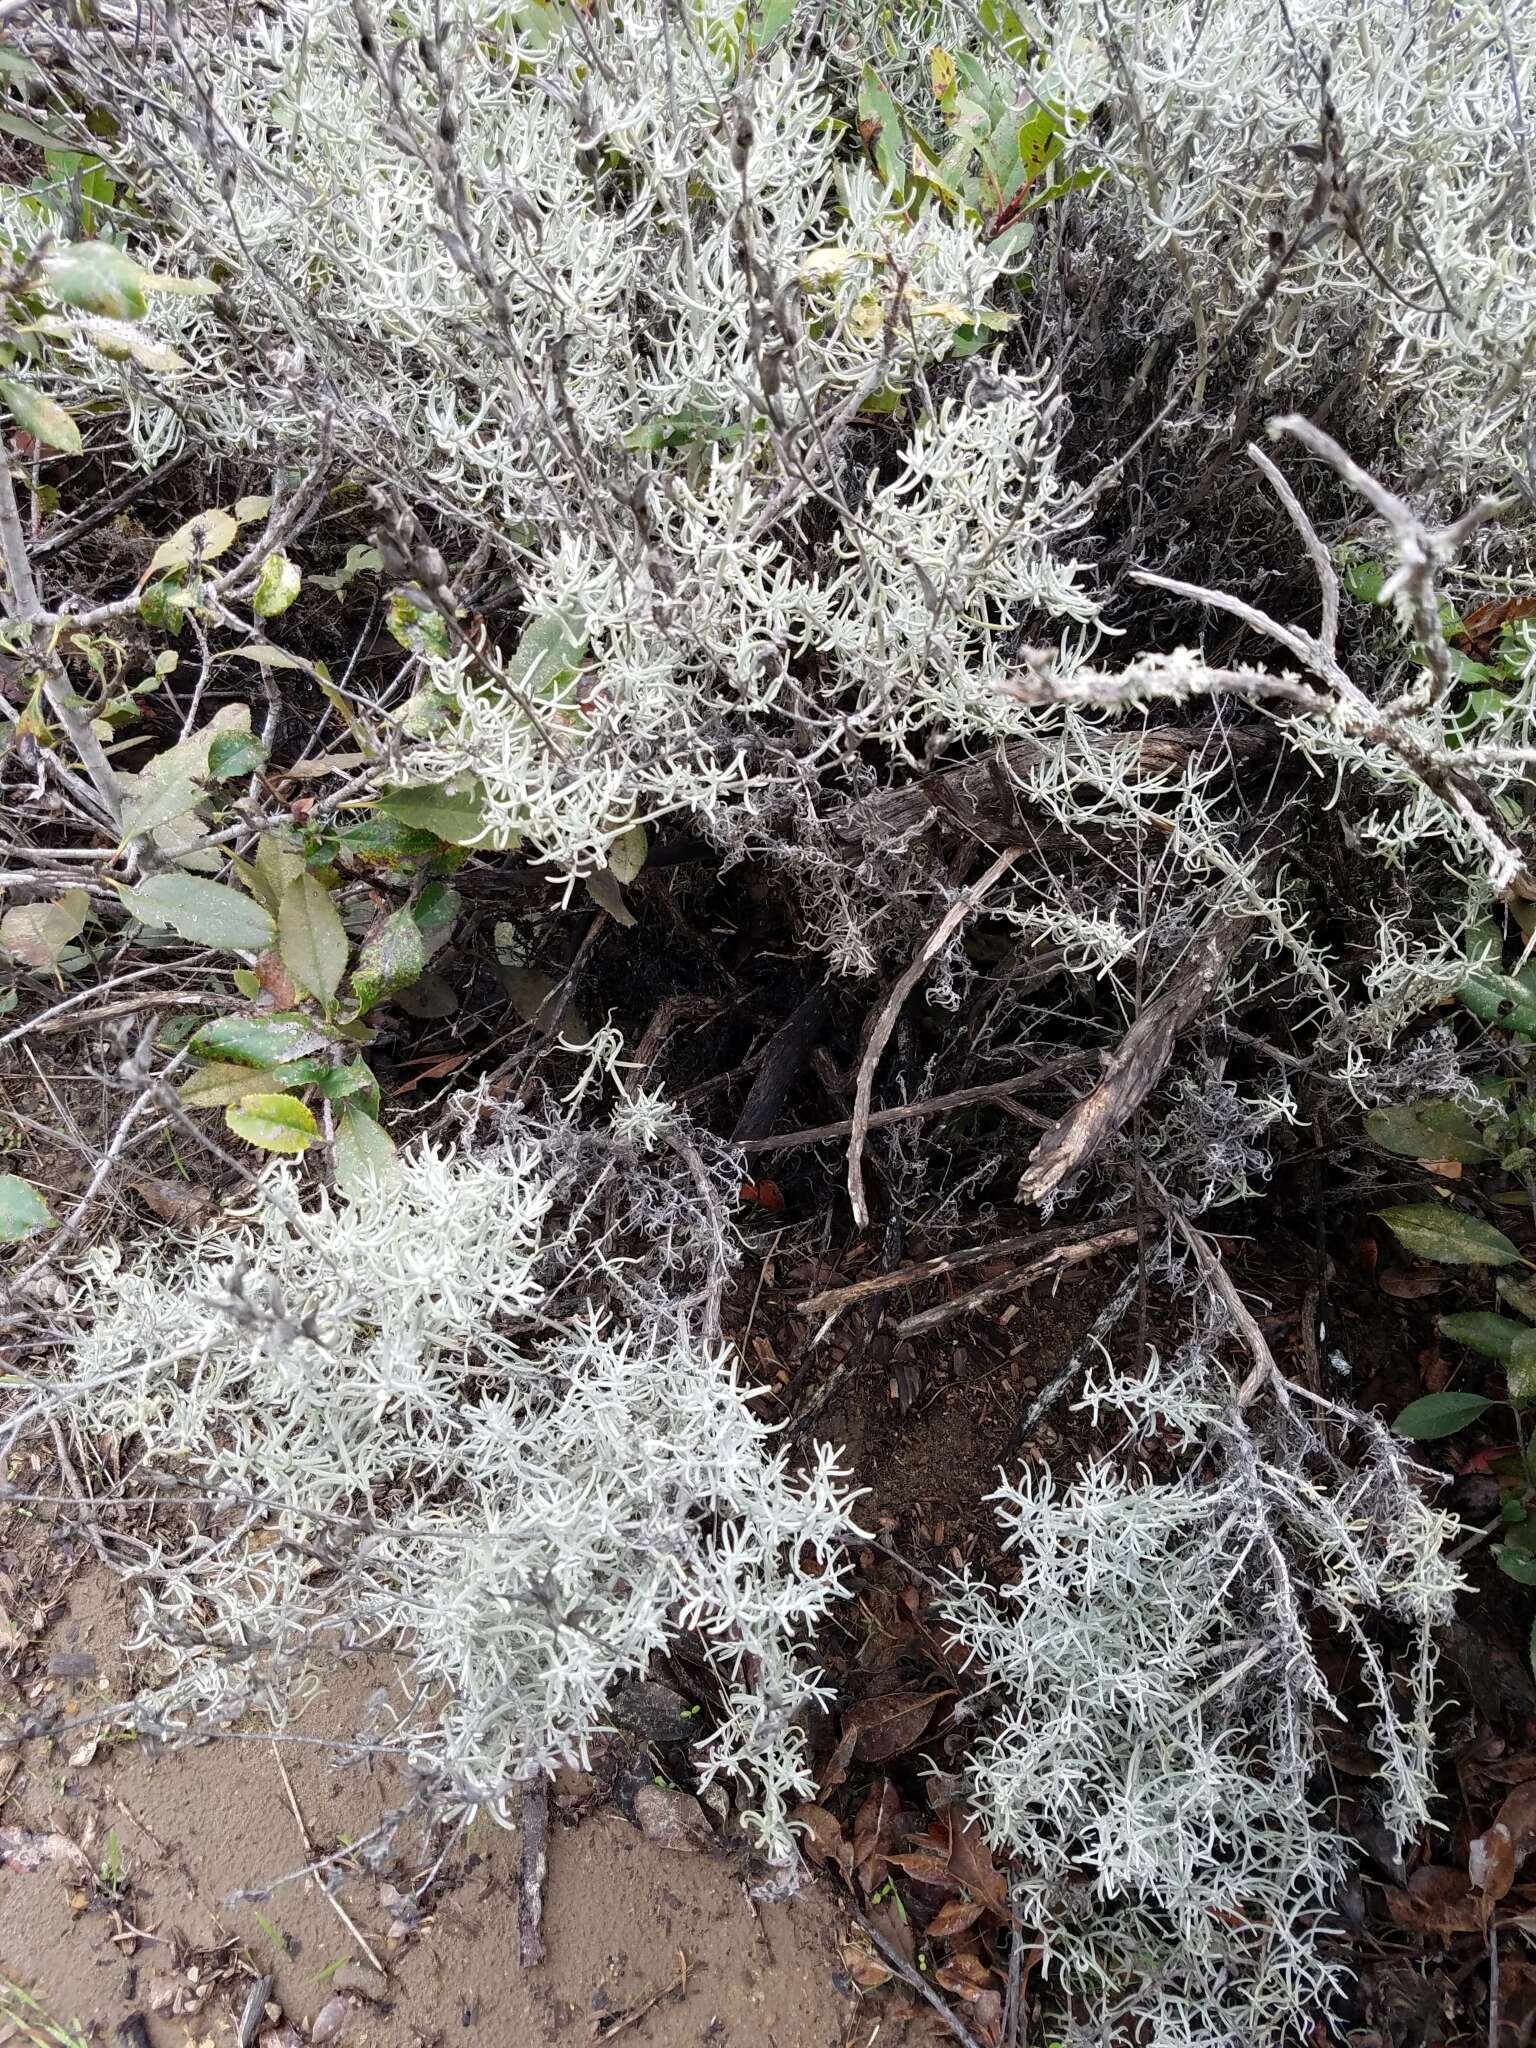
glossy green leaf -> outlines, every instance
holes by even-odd
[[[464,776],[440,784],[411,786],[389,791],[380,799],[378,809],[386,816],[413,828],[432,832],[439,839],[453,845],[471,845],[480,842],[487,829],[484,788],[477,778]]]
[[[1399,1434],[1411,1440],[1430,1441],[1452,1435],[1479,1418],[1493,1404],[1483,1397],[1465,1392],[1444,1392],[1425,1396],[1409,1404],[1397,1415],[1393,1426]]]
[[[234,1134],[264,1150],[284,1154],[300,1155],[319,1134],[314,1115],[306,1105],[291,1095],[272,1093],[248,1094],[225,1109],[225,1121]]]
[[[1496,1279],[1496,1290],[1501,1299],[1532,1324],[1536,1326],[1536,1288],[1522,1278],[1500,1272]]]
[[[458,891],[445,883],[433,882],[426,886],[412,906],[412,912],[421,935],[425,958],[429,958],[447,942],[462,907],[462,898]]]
[[[906,184],[906,141],[898,103],[872,67],[866,66],[863,71],[857,106],[859,134],[883,183],[891,190],[899,192]]]
[[[0,1243],[15,1243],[53,1225],[54,1220],[43,1198],[24,1180],[12,1174],[0,1174]]]
[[[1375,1212],[1412,1255],[1441,1263],[1492,1266],[1521,1263],[1521,1255],[1509,1239],[1492,1226],[1463,1210],[1432,1203],[1393,1207]]]
[[[277,918],[278,942],[281,959],[293,981],[329,1009],[336,995],[348,962],[350,944],[345,928],[327,889],[307,871],[291,882],[282,895]]]
[[[10,409],[19,427],[39,442],[67,454],[78,455],[83,451],[78,425],[57,402],[22,382],[9,379],[0,379],[0,397]]]
[[[1508,1544],[1503,1544],[1495,1547],[1494,1556],[1499,1568],[1512,1579],[1525,1586],[1536,1586],[1536,1555]]]

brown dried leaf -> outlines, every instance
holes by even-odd
[[[962,1888],[948,1861],[936,1856],[920,1853],[909,1853],[891,1856],[887,1859],[890,1864],[922,1883],[957,1892]]]
[[[891,1980],[893,1972],[872,1948],[851,1941],[844,1944],[841,1951],[842,1959],[849,1976],[860,1989],[869,1990],[877,1989]]]
[[[1432,1269],[1413,1269],[1387,1268],[1378,1270],[1378,1284],[1382,1292],[1394,1299],[1407,1300],[1426,1298],[1438,1293],[1442,1277]]]
[[[936,1981],[944,1988],[968,2000],[973,2000],[992,1985],[992,1972],[975,1955],[961,1954],[951,1958],[935,1972]]]
[[[882,1777],[874,1782],[855,1820],[852,1851],[856,1873],[866,1895],[876,1890],[886,1876],[889,1853],[896,1840],[900,1817],[900,1800],[890,1780]]]
[[[1449,1866],[1428,1864],[1413,1873],[1405,1890],[1389,1889],[1386,1896],[1389,1913],[1395,1922],[1411,1931],[1446,1936],[1457,1933],[1479,1931],[1483,1920],[1466,1873]]]
[[[834,1864],[841,1872],[845,1880],[851,1884],[853,1872],[853,1849],[833,1815],[824,1807],[813,1803],[801,1806],[792,1817],[792,1823],[804,1829],[804,1847],[811,1860],[822,1865]]]
[[[844,1736],[851,1728],[855,1730],[854,1757],[866,1763],[884,1763],[912,1748],[924,1735],[940,1701],[952,1695],[947,1688],[925,1694],[908,1688],[861,1702],[844,1717]]]
[[[983,1902],[958,1900],[945,1901],[925,1930],[929,1940],[945,1939],[966,1932],[987,1910]]]
[[[821,1775],[818,1788],[820,1797],[824,1800],[831,1792],[841,1787],[846,1780],[847,1774],[858,1732],[857,1728],[845,1729]]]
[[[254,963],[254,970],[265,994],[270,997],[277,1009],[286,1011],[295,1007],[299,1000],[299,993],[279,952],[274,948],[258,955]]]
[[[1005,1877],[998,1869],[978,1821],[956,1806],[949,1806],[941,1815],[951,1826],[950,1873],[970,1896],[979,1899],[994,1913],[1005,1920],[1010,1918]]]
[[[1471,1884],[1480,1892],[1485,1908],[1489,1909],[1506,1895],[1513,1883],[1516,1869],[1515,1845],[1508,1828],[1498,1821],[1469,1844],[1468,1873]]]
[[[1503,1801],[1496,1816],[1495,1824],[1503,1827],[1510,1838],[1516,1869],[1536,1846],[1536,1779],[1528,1779],[1515,1785]]]

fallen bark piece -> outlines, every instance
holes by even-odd
[[[1108,1062],[1100,1082],[1041,1138],[1018,1185],[1018,1200],[1039,1203],[1094,1157],[1144,1101],[1168,1064],[1175,1042],[1203,1010],[1256,921],[1252,917],[1223,914],[1214,919],[1174,981],[1143,1009]]]
[[[635,1817],[645,1838],[659,1846],[681,1853],[700,1853],[714,1846],[714,1836],[703,1808],[694,1796],[678,1788],[647,1784],[637,1790],[634,1800]]]

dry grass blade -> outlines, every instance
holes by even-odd
[[[905,1319],[895,1327],[898,1339],[908,1339],[973,1310],[998,1297],[1024,1289],[1042,1277],[1139,1241],[1138,1227],[1129,1224],[1096,1237],[1058,1246],[1022,1268],[999,1276],[947,1301]]]

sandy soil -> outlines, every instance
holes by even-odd
[[[837,1908],[814,1889],[790,1903],[753,1904],[729,1855],[660,1848],[614,1812],[552,1816],[543,1965],[524,1973],[517,1960],[517,1835],[481,1818],[450,1851],[414,1928],[409,1898],[441,1847],[405,1829],[386,1869],[349,1875],[339,1894],[350,1929],[313,1877],[281,1885],[260,1903],[232,1898],[306,1863],[305,1835],[322,1855],[364,1835],[402,1796],[391,1771],[343,1759],[324,1739],[349,1733],[375,1672],[358,1672],[308,1710],[279,1749],[260,1729],[156,1759],[132,1741],[32,1743],[0,1760],[0,2041],[62,2044],[7,1986],[25,1990],[54,2024],[130,2048],[236,2043],[242,2036],[270,2048],[331,2040],[355,2048],[481,2040],[506,2048],[617,2038],[658,2048],[832,2048],[884,2032],[841,1970]],[[72,1703],[82,1721],[99,1700],[122,1697],[124,1614],[112,1581],[93,1566],[82,1568],[49,1605],[26,1705]],[[45,1613],[13,1572],[8,1581],[12,1638]],[[622,2027],[622,2018],[659,1992],[667,1995]],[[259,2015],[251,1993],[270,1978]]]

